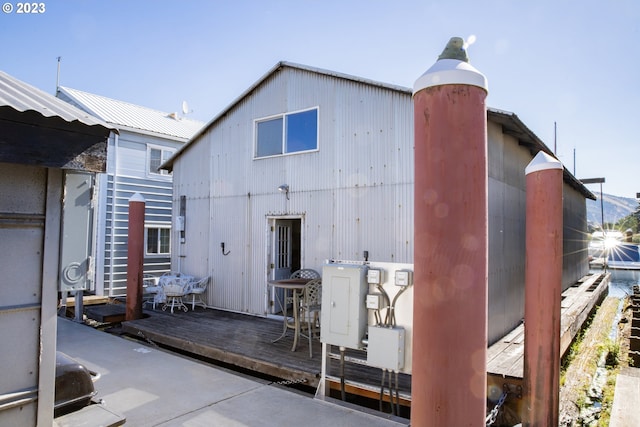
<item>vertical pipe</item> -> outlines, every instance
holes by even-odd
[[[484,426],[486,413],[487,294],[488,276],[487,141],[486,107],[487,79],[467,62],[462,39],[452,38],[439,59],[414,85],[415,166],[414,257],[414,316],[411,426]]]
[[[134,320],[142,318],[142,297],[143,275],[144,237],[145,198],[139,193],[135,193],[129,200],[128,237],[127,278],[126,316],[126,320]]]
[[[524,374],[524,394],[526,402],[523,420],[525,426],[534,427],[558,426],[559,418],[560,327],[561,319],[561,308],[563,241],[563,204],[562,200],[563,168],[560,162],[544,152],[539,152],[526,168],[526,224],[525,309]]]

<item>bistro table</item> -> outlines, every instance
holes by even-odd
[[[283,301],[276,297],[282,310],[284,322],[283,325],[283,331],[279,338],[272,341],[274,343],[283,338],[286,334],[289,328],[294,329],[294,341],[291,351],[295,351],[297,346],[298,338],[300,329],[299,326],[299,297],[305,286],[312,279],[306,278],[295,278],[293,279],[289,279],[269,280],[268,283],[271,287],[283,289],[284,291]],[[287,295],[290,290],[292,292],[293,302],[293,318],[294,322],[293,326],[288,320],[287,311]]]
[[[171,307],[171,313],[173,313],[174,306],[185,311],[189,311],[187,307],[183,302],[182,297],[189,291],[189,287],[194,280],[194,276],[179,273],[177,274],[163,274],[158,280],[160,289],[157,295],[158,302],[162,301],[164,304],[161,310],[165,311],[167,307]]]

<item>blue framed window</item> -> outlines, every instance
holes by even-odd
[[[256,121],[256,140],[255,157],[258,158],[303,152],[314,151],[318,149],[318,108],[285,114],[270,118]]]

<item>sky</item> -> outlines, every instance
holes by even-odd
[[[488,78],[489,90],[486,106],[515,113],[557,156],[578,179],[605,177],[602,192],[632,199],[640,192],[640,143],[640,83],[640,0],[457,0],[350,0],[49,0],[37,3],[37,13],[23,13],[29,8],[12,0],[0,0],[0,70],[53,95],[57,84],[167,112],[181,112],[183,101],[188,101],[189,117],[207,123],[282,60],[409,88],[434,63],[450,38],[456,36],[472,42],[467,49],[471,64]],[[591,184],[586,187],[599,195],[600,184]]]

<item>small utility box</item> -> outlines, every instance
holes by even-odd
[[[368,330],[367,364],[371,366],[394,371],[400,371],[404,368],[405,346],[405,329],[396,327],[391,328],[382,326],[370,326]]]
[[[366,331],[368,316],[366,305],[366,296],[368,292],[368,285],[366,275],[368,267],[364,265],[338,264],[331,264],[323,266],[322,283],[321,342],[347,348],[358,349],[363,347],[362,342]]]

